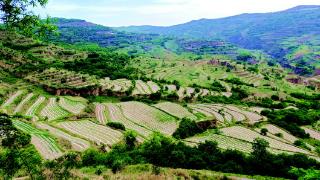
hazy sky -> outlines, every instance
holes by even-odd
[[[47,14],[53,17],[59,17],[83,19],[99,24],[110,26],[144,25],[159,25],[164,26],[178,24],[202,18],[216,18],[229,16],[243,13],[266,12],[272,12],[287,9],[299,5],[320,5],[320,0],[49,0],[49,3],[45,9],[36,10],[43,15]]]

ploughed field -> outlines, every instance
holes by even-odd
[[[207,140],[212,140],[217,142],[219,147],[223,149],[234,149],[249,153],[252,151],[252,144],[255,138],[262,138],[269,142],[270,146],[269,150],[274,153],[300,153],[317,158],[317,154],[310,150],[303,149],[294,145],[297,138],[286,131],[274,125],[263,123],[261,126],[253,128],[255,123],[260,123],[265,121],[265,117],[256,112],[258,108],[250,108],[233,105],[217,104],[184,104],[169,102],[161,102],[157,104],[150,105],[140,102],[135,101],[111,103],[112,102],[100,103],[90,103],[86,98],[67,96],[55,96],[33,92],[23,88],[8,93],[3,101],[0,109],[11,115],[21,115],[25,117],[24,119],[16,117],[13,123],[16,127],[32,136],[32,143],[45,159],[54,159],[71,150],[78,151],[83,151],[91,147],[104,147],[107,151],[115,144],[121,142],[123,139],[125,131],[113,128],[107,125],[111,122],[120,123],[124,125],[126,130],[130,130],[135,131],[138,135],[138,141],[142,142],[156,132],[159,132],[168,136],[172,135],[179,126],[179,123],[184,117],[198,122],[210,120],[216,120],[218,124],[216,129],[210,130],[183,140],[191,146]],[[311,135],[315,139],[319,138],[319,132],[308,127],[304,127]],[[147,89],[145,85],[152,84],[150,82],[143,85],[141,80],[140,90],[152,92],[156,91],[156,87]],[[268,133],[264,136],[259,133],[262,128],[268,129]],[[130,84],[123,80],[122,84]],[[277,136],[280,132],[282,136]]]

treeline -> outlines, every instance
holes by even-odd
[[[117,172],[127,165],[149,163],[155,166],[176,168],[195,169],[204,169],[231,173],[235,173],[253,175],[261,175],[291,178],[297,178],[295,175],[290,173],[290,169],[294,167],[306,169],[313,168],[320,168],[320,164],[315,160],[311,159],[304,155],[299,154],[291,155],[286,154],[274,155],[267,151],[268,143],[261,139],[256,139],[253,145],[253,152],[248,155],[236,150],[222,150],[217,147],[217,143],[209,141],[204,142],[194,147],[188,146],[183,142],[174,140],[156,133],[151,139],[147,140],[142,145],[136,145],[134,135],[129,133],[125,138],[124,143],[114,146],[112,150],[108,153],[94,149],[89,149],[82,154],[74,155],[72,159],[68,155],[52,162],[52,167],[59,168],[59,164],[68,164],[73,166],[73,168],[78,168],[92,166],[105,166],[112,169],[113,172]],[[54,170],[57,172],[62,172],[64,171]],[[63,161],[68,161],[63,163]]]

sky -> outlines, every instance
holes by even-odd
[[[256,13],[273,12],[288,9],[298,5],[320,5],[320,0],[49,0],[48,5],[44,8],[38,8],[34,10],[44,17],[48,15],[52,17],[58,17],[82,19],[98,24],[115,27],[119,26],[140,25],[148,25],[167,26],[179,24],[194,20],[205,18],[209,19],[225,17],[245,13]]]

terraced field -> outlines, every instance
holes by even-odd
[[[232,126],[234,127],[222,128],[221,131],[222,131],[224,135],[239,139],[250,142],[253,142],[255,138],[260,138],[264,139],[269,142],[271,148],[281,150],[290,152],[301,153],[309,155],[313,155],[311,152],[307,151],[287,143],[282,142],[269,137],[263,136],[256,132],[246,128],[239,126]]]
[[[180,119],[185,118],[193,119],[197,119],[196,116],[191,113],[185,108],[181,106],[178,104],[173,103],[169,102],[162,102],[164,103],[159,103],[153,106],[171,115]]]
[[[152,132],[153,131],[149,129],[145,127],[144,128],[144,124],[138,124],[132,121],[131,121],[124,116],[120,108],[116,104],[107,103],[105,106],[108,112],[108,119],[109,121],[122,123],[126,128],[127,129],[133,130],[145,138],[149,137]]]
[[[31,82],[46,85],[50,87],[68,87],[77,89],[96,86],[99,82],[96,78],[96,77],[84,74],[80,74],[75,72],[64,70],[59,70],[54,68],[50,68],[41,73],[36,73],[28,75],[25,79]]]
[[[159,131],[165,134],[171,135],[176,129],[178,125],[174,117],[171,116],[157,109],[144,104],[139,102],[126,102],[122,103],[117,104],[120,106],[124,116],[128,119],[135,123],[144,125],[146,127],[154,131]]]
[[[58,123],[57,126],[66,130],[74,134],[84,138],[90,141],[94,142],[98,145],[104,144],[108,146],[110,148],[113,144],[117,143],[121,140],[123,136],[121,132],[115,130],[108,127],[96,124],[88,120],[84,120],[80,121],[69,121]]]
[[[45,102],[46,98],[42,96],[40,96],[29,108],[26,112],[25,115],[28,116],[32,117],[36,119],[38,119],[38,117],[36,115],[36,111],[38,111],[38,109],[41,105],[41,104]]]
[[[264,128],[268,129],[268,132],[272,134],[274,137],[277,134],[282,134],[282,137],[280,137],[290,143],[294,143],[294,142],[299,139],[297,138],[286,131],[274,125],[270,124],[265,124],[267,125],[264,125],[260,128]]]
[[[81,113],[86,107],[86,105],[80,102],[68,99],[69,98],[60,97],[59,103],[60,107],[61,107],[71,113],[76,115]]]
[[[51,160],[59,157],[63,155],[63,153],[58,145],[58,143],[46,132],[35,128],[28,124],[18,120],[14,120],[13,122],[14,126],[15,126],[22,131],[31,135],[32,139],[31,138],[31,142],[39,152],[43,158]]]
[[[95,113],[97,120],[101,123],[99,124],[105,125],[107,121],[106,118],[105,113],[105,109],[106,109],[104,105],[100,104],[96,104],[95,107]]]
[[[23,91],[21,90],[18,91],[11,95],[10,96],[1,106],[1,108],[6,108],[6,107],[11,105],[15,100],[15,99],[21,95],[22,95]]]
[[[196,104],[194,105],[192,104],[187,106],[191,108],[194,112],[196,112],[201,113],[208,117],[213,117],[217,119],[218,121],[223,122],[230,123],[233,121],[245,121],[249,123],[249,124],[253,124],[262,120],[264,120],[262,116],[256,113],[241,109],[235,106],[228,105],[214,104]]]
[[[151,88],[150,88],[148,84],[140,80],[136,80],[136,86],[133,92],[133,95],[142,94],[152,94]]]
[[[42,117],[47,117],[49,121],[59,119],[67,116],[70,114],[65,110],[63,109],[58,105],[57,100],[56,98],[51,98],[50,97],[49,102],[46,107],[42,109],[41,114]]]
[[[204,134],[185,139],[185,141],[189,143],[188,144],[192,145],[196,145],[199,143],[204,142],[208,140],[215,141],[218,143],[218,147],[222,149],[232,149],[237,150],[248,153],[252,152],[252,143],[244,141],[234,138],[223,135],[216,134],[212,133],[207,133],[205,134]]]
[[[66,140],[70,142],[73,150],[78,151],[83,151],[89,148],[90,147],[90,143],[88,141],[81,139],[77,137],[72,136],[69,134],[62,131],[47,124],[43,123],[36,123],[36,127],[44,130],[49,131],[49,133],[55,136]]]
[[[156,84],[156,83],[152,81],[148,81],[147,84],[150,88],[153,94],[154,93],[155,93],[159,91],[160,89],[161,88],[157,85],[159,84]]]
[[[320,140],[320,132],[317,131],[307,127],[302,127],[305,131],[307,133],[311,135],[309,136],[315,139]]]
[[[208,107],[200,105],[189,105],[189,106],[193,111],[195,113],[200,113],[204,115],[209,118],[214,118],[220,122],[223,123],[228,123],[232,122],[232,117],[229,113],[225,112],[219,112],[219,109],[217,109],[213,107]]]
[[[14,111],[14,114],[19,113],[22,109],[25,104],[29,101],[30,101],[30,99],[35,95],[33,93],[29,93],[17,106]]]
[[[133,86],[133,85],[131,81],[127,79],[123,79],[111,80],[108,78],[104,78],[106,79],[101,79],[100,81],[100,85],[101,85],[103,89],[109,89],[115,92],[124,92],[128,90],[129,88]]]

